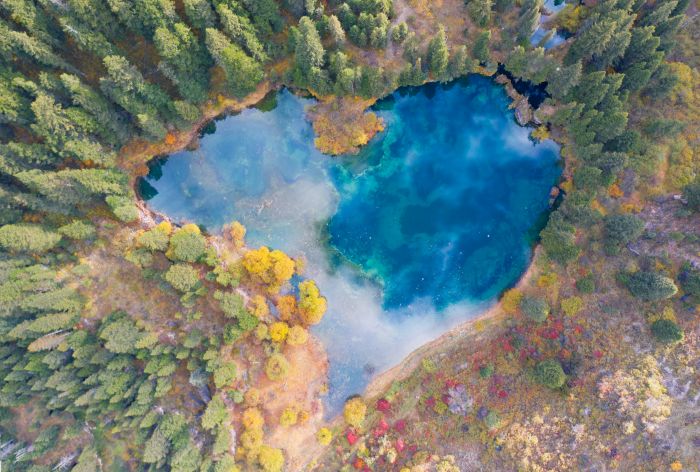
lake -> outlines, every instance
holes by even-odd
[[[213,231],[236,219],[248,228],[247,242],[251,246],[267,245],[307,259],[306,275],[316,280],[329,305],[328,314],[313,331],[325,344],[330,362],[328,408],[335,413],[348,395],[361,392],[374,374],[396,364],[412,350],[489,307],[502,291],[515,284],[527,267],[538,232],[546,221],[551,187],[557,183],[561,173],[558,145],[551,141],[536,143],[529,138],[530,129],[517,126],[504,88],[485,77],[473,75],[446,85],[434,84],[401,89],[374,106],[387,127],[355,156],[329,157],[313,148],[313,131],[304,114],[313,101],[282,90],[260,107],[248,109],[211,124],[196,151],[185,151],[151,162],[149,175],[139,182],[139,191],[150,207],[178,221],[193,221]]]

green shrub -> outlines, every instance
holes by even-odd
[[[224,362],[214,371],[213,375],[214,383],[217,388],[221,388],[227,385],[236,378],[237,372],[236,365],[232,362]]]
[[[696,178],[694,182],[687,185],[685,187],[683,190],[683,195],[686,199],[690,208],[695,211],[700,211],[700,178]]]
[[[137,241],[140,245],[152,251],[158,250],[159,251],[166,251],[170,239],[168,234],[157,227],[143,233],[138,236]]]
[[[595,292],[595,284],[593,274],[589,274],[576,281],[576,287],[578,291],[585,294],[589,294]]]
[[[171,260],[189,262],[195,262],[206,253],[206,240],[198,231],[186,230],[183,228],[174,233],[170,239],[169,247],[166,254]]]
[[[243,336],[244,332],[242,329],[235,324],[230,323],[225,326],[224,330],[223,339],[224,343],[229,344],[229,345],[234,343]]]
[[[679,279],[682,288],[685,294],[689,295],[696,300],[700,300],[700,270],[692,268],[689,263],[685,263],[682,268],[682,271]]]
[[[259,319],[255,315],[251,314],[248,310],[243,310],[238,316],[238,324],[239,328],[245,331],[249,331],[257,327],[259,323]]]
[[[114,214],[120,221],[127,222],[135,221],[138,217],[138,210],[129,197],[114,195],[106,196],[106,202]]]
[[[641,271],[629,275],[627,279],[627,287],[634,296],[645,301],[657,301],[669,298],[676,294],[678,289],[674,283],[670,278],[654,272],[649,272]]]
[[[500,416],[495,411],[491,410],[486,416],[484,420],[484,422],[486,426],[489,430],[494,429],[495,429],[500,425],[501,421]]]
[[[521,309],[524,314],[534,321],[540,323],[546,320],[550,312],[550,308],[547,302],[542,298],[530,296],[524,296],[521,301],[520,306]]]
[[[243,297],[234,292],[215,291],[214,298],[219,301],[219,305],[227,318],[235,318],[238,322],[238,329],[245,331],[250,331],[259,325],[259,319],[248,311],[245,306]],[[228,337],[228,343],[234,342],[239,336],[239,332],[232,332]]]
[[[535,368],[534,375],[536,381],[540,384],[552,389],[557,389],[563,386],[566,380],[566,376],[558,360],[553,359],[552,359],[539,362]]]
[[[615,215],[610,215],[606,217],[604,225],[605,235],[605,245],[606,251],[610,254],[614,254],[618,252],[620,247],[634,241],[641,236],[644,228],[644,224],[643,220],[636,216],[629,214],[619,214]]]
[[[479,372],[480,377],[486,379],[486,378],[490,378],[493,374],[495,369],[494,368],[493,364],[489,364],[484,366],[480,367]]]
[[[214,298],[219,301],[219,304],[226,317],[231,318],[237,318],[245,310],[243,297],[235,292],[230,292],[216,291],[214,294]]]
[[[267,376],[270,380],[274,381],[278,381],[284,379],[288,375],[290,367],[288,362],[286,358],[281,354],[274,354],[269,357],[266,363],[265,370]]]
[[[199,271],[194,267],[188,264],[180,263],[171,266],[164,275],[164,279],[174,288],[180,292],[184,293],[192,291],[200,282],[199,275]]]
[[[651,325],[651,332],[658,341],[666,344],[678,342],[684,338],[684,334],[681,328],[674,322],[668,319],[660,319],[655,321]]]
[[[572,296],[564,299],[561,302],[561,307],[567,316],[575,316],[583,307],[583,301],[580,297],[576,296]]]
[[[95,227],[91,224],[78,220],[76,220],[57,229],[59,233],[71,239],[80,240],[88,239],[94,237],[96,233]]]

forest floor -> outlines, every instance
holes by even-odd
[[[194,306],[184,308],[177,293],[158,277],[149,277],[143,268],[126,259],[140,230],[153,227],[156,221],[162,218],[141,205],[140,219],[136,227],[124,226],[118,229],[106,222],[100,229],[100,234],[109,235],[109,239],[103,238],[101,244],[91,246],[85,254],[79,255],[81,266],[89,269],[80,289],[87,299],[87,316],[80,322],[89,325],[117,310],[127,311],[143,328],[158,334],[160,344],[176,344],[176,339],[195,329],[201,330],[205,336],[222,335],[226,320],[217,302],[210,296],[197,297]],[[296,471],[323,450],[315,439],[316,432],[322,427],[324,420],[322,397],[327,389],[328,360],[322,343],[311,335],[305,344],[298,346],[285,345],[282,352],[290,363],[289,374],[282,383],[269,381],[265,374],[265,360],[267,356],[261,342],[253,334],[232,346],[222,345],[221,358],[235,362],[241,375],[232,386],[244,391],[253,386],[260,391],[260,405],[266,424],[266,444],[284,450],[289,463]],[[194,416],[201,414],[206,404],[191,400],[197,397],[196,389],[188,382],[188,372],[183,369],[180,381],[173,382],[173,388],[163,403],[169,409],[184,411]],[[290,429],[279,424],[281,412],[290,406],[304,412],[304,420],[293,427],[293,435]],[[240,254],[229,239],[217,235],[209,237],[221,254]],[[160,253],[156,255],[149,269],[161,274],[169,264]],[[242,407],[231,404],[232,426],[235,431],[242,431],[240,424]],[[217,288],[211,283],[207,282],[209,292]],[[247,287],[244,296],[253,296]]]

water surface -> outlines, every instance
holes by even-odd
[[[516,125],[504,88],[479,75],[448,84],[402,89],[377,104],[376,110],[386,122],[386,129],[355,156],[335,158],[322,155],[313,146],[313,130],[304,117],[305,109],[314,102],[283,91],[276,95],[276,106],[268,111],[249,109],[216,123],[216,131],[202,138],[198,151],[185,151],[154,163],[147,178],[140,183],[140,190],[153,208],[181,221],[196,221],[212,231],[235,219],[248,227],[248,244],[273,246],[307,259],[307,275],[315,279],[329,303],[329,312],[315,331],[327,347],[331,366],[328,405],[335,411],[348,395],[361,392],[373,374],[396,363],[415,348],[488,307],[500,292],[515,283],[527,266],[534,238],[546,217],[550,189],[560,175],[557,146],[551,142],[535,144],[528,138],[530,130]]]

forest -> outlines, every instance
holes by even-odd
[[[231,472],[241,470],[473,470],[458,453],[463,441],[475,447],[483,470],[587,470],[595,465],[618,470],[696,470],[700,419],[690,406],[689,446],[634,452],[658,430],[648,425],[686,411],[668,406],[699,397],[700,340],[700,3],[689,0],[608,0],[569,2],[555,15],[540,0],[0,0],[0,461],[4,470]],[[499,66],[514,78],[543,89],[547,99],[531,112],[532,140],[553,139],[561,144],[565,163],[560,190],[562,197],[541,233],[530,285],[519,285],[502,295],[498,317],[473,329],[483,337],[478,343],[466,335],[448,348],[474,360],[469,382],[444,378],[451,370],[426,353],[402,378],[346,403],[343,416],[327,421],[317,407],[324,385],[290,402],[275,392],[311,382],[301,374],[323,377],[322,349],[310,330],[329,311],[322,287],[304,275],[304,261],[274,248],[246,246],[246,228],[234,221],[219,235],[191,223],[180,226],[150,213],[134,190],[149,160],[187,146],[214,116],[246,108],[282,86],[318,99],[312,118],[319,148],[331,155],[357,149],[382,128],[368,106],[399,88],[452,80],[472,73],[498,77]],[[665,408],[646,402],[645,418],[634,416],[635,400],[622,406],[626,441],[615,454],[592,447],[587,463],[576,462],[566,444],[548,445],[557,432],[508,413],[521,409],[525,418],[535,418],[536,398],[573,415],[623,384],[632,392],[658,387]],[[592,346],[601,335],[634,326],[641,330],[638,352],[624,352],[629,364],[611,355],[605,372],[597,371],[604,348]],[[689,384],[681,399],[669,395],[662,379],[652,386],[638,380],[663,378],[660,357]],[[571,339],[577,329],[591,334],[576,345],[557,345],[559,336]],[[530,40],[545,15],[549,34],[535,44]],[[446,437],[425,437],[429,425],[444,425]],[[561,45],[544,49],[555,32],[565,39]],[[603,439],[613,428],[585,432]],[[468,432],[450,414],[473,423]],[[500,399],[522,404],[489,404]]]

